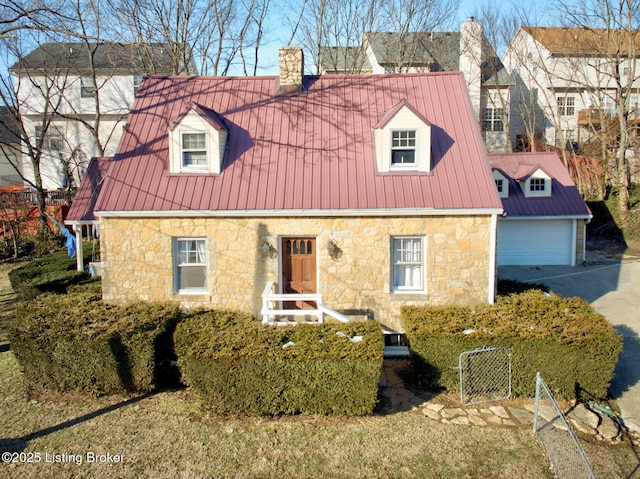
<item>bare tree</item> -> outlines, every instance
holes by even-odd
[[[265,20],[271,6],[271,0],[110,0],[109,9],[124,20],[115,34],[122,33],[127,40],[144,44],[161,43],[168,45],[173,63],[173,74],[202,74],[227,75],[234,65],[239,64],[247,72],[256,71],[259,51],[263,39]]]
[[[637,134],[640,72],[638,70],[638,59],[640,52],[640,0],[582,0],[578,5],[561,3],[561,8],[570,25],[586,30],[584,47],[592,51],[592,56],[585,56],[582,77],[585,88],[605,120],[604,110],[615,112],[616,127],[613,134],[609,123],[601,120],[596,129],[603,151],[609,151],[615,159],[615,183],[617,190],[620,210],[625,215],[629,208],[630,167],[629,158],[639,144]]]

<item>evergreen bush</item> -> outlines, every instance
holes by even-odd
[[[442,387],[452,390],[459,390],[458,358],[461,353],[483,347],[510,347],[512,355],[512,392],[515,397],[532,397],[535,392],[535,374],[539,371],[559,398],[570,399],[576,397],[576,391],[581,389],[598,398],[606,397],[622,345],[621,338],[610,324],[585,301],[579,298],[563,298],[533,290],[499,298],[495,305],[479,305],[473,308],[463,307],[426,307],[406,306],[402,308],[402,315],[412,355],[421,368],[427,387]]]
[[[177,305],[170,303],[136,303],[126,306],[107,305],[102,302],[100,282],[71,287],[66,294],[42,294],[30,301],[21,303],[17,308],[15,321],[9,333],[11,346],[23,369],[26,378],[31,384],[54,390],[84,392],[98,395],[122,392],[145,392],[154,389],[157,383],[156,368],[166,351],[161,349],[178,320],[179,312]]]
[[[359,415],[371,413],[376,403],[378,386],[383,356],[383,343],[380,325],[375,322],[311,325],[301,324],[289,327],[264,326],[249,315],[227,311],[197,311],[178,324],[175,335],[175,347],[183,380],[198,393],[205,407],[216,413],[273,415],[302,413],[332,415]]]

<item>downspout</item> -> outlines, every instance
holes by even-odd
[[[82,225],[76,224],[74,228],[76,240],[76,257],[77,271],[84,271],[83,247],[82,240]]]
[[[497,267],[497,232],[498,214],[492,214],[491,217],[490,242],[489,275],[488,298],[488,304],[494,304],[495,300],[496,290],[497,285],[496,281]]]

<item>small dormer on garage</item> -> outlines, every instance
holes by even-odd
[[[500,170],[495,167],[492,171],[498,193],[499,193],[500,198],[508,198],[509,194],[509,179],[506,174],[505,174]]]
[[[525,198],[550,197],[552,193],[552,183],[551,176],[547,173],[538,165],[531,165],[521,164],[516,172],[514,179],[519,182]]]
[[[200,173],[219,174],[222,169],[228,134],[228,130],[222,117],[216,112],[195,103],[190,103],[178,116],[169,128],[169,144],[170,172],[180,174]]]
[[[420,172],[431,172],[431,124],[421,113],[406,100],[402,100],[384,114],[373,130],[374,134],[376,158],[378,172],[390,173],[415,171]]]

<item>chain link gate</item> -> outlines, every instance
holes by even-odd
[[[460,389],[460,396],[462,404],[469,405],[506,399],[510,398],[511,392],[511,349],[506,347],[500,348],[484,347],[474,350],[461,353],[459,357]]]

